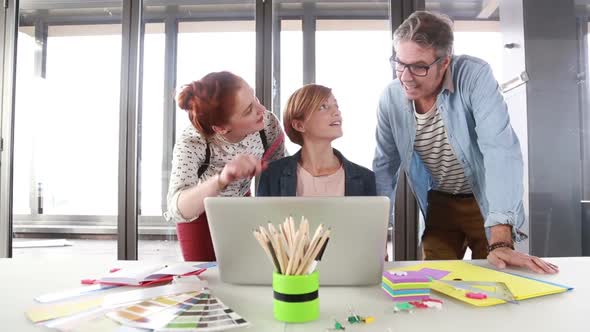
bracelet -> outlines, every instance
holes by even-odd
[[[514,250],[514,247],[512,243],[504,242],[496,242],[487,246],[487,249],[488,253],[491,252],[496,249],[501,248],[509,248],[513,250]]]

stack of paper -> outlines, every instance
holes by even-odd
[[[422,273],[417,271],[400,271],[396,272],[384,271],[382,279],[382,287],[388,295],[392,297],[394,301],[420,301],[429,298],[430,294],[430,279]]]
[[[429,261],[420,264],[389,270],[389,274],[393,274],[405,272],[409,276],[417,273],[435,280],[443,280],[493,282],[502,282],[507,286],[517,301],[553,294],[562,293],[574,289],[570,287],[557,284],[553,282],[534,279],[530,277],[521,276],[511,273],[502,272],[474,265],[461,261]],[[477,306],[488,306],[506,303],[505,301],[496,298],[478,299],[474,299],[466,297],[466,290],[458,289],[441,282],[430,282],[429,287],[433,290],[470,304]],[[559,274],[554,276],[543,276],[552,281],[559,277]],[[383,284],[389,286],[393,283],[388,279],[386,280],[390,283],[385,283],[386,277]]]

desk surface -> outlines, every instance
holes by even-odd
[[[238,286],[225,284],[219,281],[217,269],[209,270],[202,275],[208,282],[213,294],[251,323],[250,328],[232,331],[324,331],[333,325],[333,317],[344,321],[348,315],[348,306],[352,305],[358,315],[373,315],[376,322],[370,325],[355,325],[345,324],[346,331],[370,331],[387,332],[389,327],[392,331],[495,331],[586,331],[590,323],[589,303],[590,297],[590,257],[554,258],[547,259],[560,266],[560,274],[552,276],[534,275],[538,278],[574,287],[574,291],[522,301],[519,305],[506,304],[491,307],[477,308],[438,294],[434,296],[444,300],[443,310],[430,309],[417,310],[412,313],[393,313],[393,303],[378,286],[368,287],[320,287],[320,320],[311,323],[301,324],[284,324],[274,320],[272,312],[272,290],[270,286]],[[81,279],[102,275],[111,267],[122,267],[142,263],[135,261],[121,261],[69,259],[44,261],[21,259],[0,259],[0,283],[2,290],[0,297],[0,329],[4,331],[38,331],[46,329],[34,325],[27,320],[24,313],[27,308],[35,304],[34,297],[46,293],[78,287]],[[418,262],[390,262],[387,267],[396,267],[413,264]],[[470,261],[479,265],[489,267],[486,261]]]

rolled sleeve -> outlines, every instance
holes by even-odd
[[[508,225],[512,226],[512,237],[515,242],[519,242],[527,239],[528,235],[521,231],[522,223],[517,223],[515,214],[509,213],[503,213],[491,212],[488,216],[485,221],[485,227],[488,228],[499,225]]]
[[[167,197],[167,210],[163,215],[165,220],[176,223],[183,222],[189,222],[194,219],[187,219],[183,217],[178,208],[178,200],[181,192],[199,184],[198,168],[204,161],[205,152],[207,145],[204,139],[200,137],[192,127],[187,127],[178,139],[174,147],[170,179]]]
[[[502,224],[512,226],[513,238],[516,242],[528,238],[520,229],[524,223],[523,196],[523,161],[519,141],[511,125],[506,104],[489,65],[484,64],[475,74],[471,88],[470,100],[476,125],[477,142],[483,156],[484,172],[484,188],[488,209],[484,224],[487,228]]]
[[[177,191],[169,197],[167,204],[168,204],[168,210],[164,213],[164,217],[167,221],[176,223],[189,222],[191,221],[191,219],[187,219],[183,217],[178,208],[178,199],[182,191]]]

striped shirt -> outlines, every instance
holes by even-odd
[[[431,174],[436,184],[433,189],[453,194],[464,193],[471,193],[472,189],[464,173],[463,167],[458,160],[449,141],[442,118],[435,105],[427,113],[423,114],[415,113],[417,123],[416,132],[416,139],[414,144],[414,148]]]

